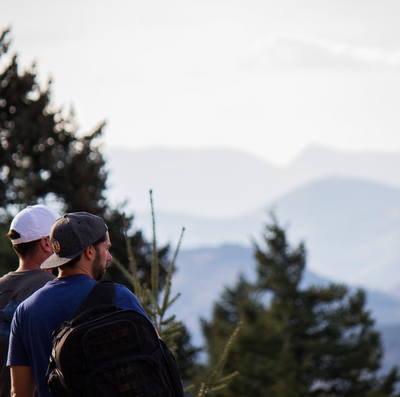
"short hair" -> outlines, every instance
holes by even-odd
[[[97,252],[98,250],[98,245],[106,241],[107,237],[107,232],[103,234],[104,235],[100,237],[97,241],[92,244],[95,248]]]
[[[17,254],[19,258],[23,259],[27,256],[30,255],[32,256],[36,254],[38,250],[40,239],[32,241],[25,243],[13,244],[13,248],[14,250]],[[16,231],[12,229],[8,232],[7,236],[12,240],[20,238],[20,234]]]
[[[82,253],[70,261],[58,267],[69,266],[67,267],[72,267],[78,262],[79,262],[82,256]],[[107,233],[104,234],[104,235],[100,237],[97,241],[89,245],[93,245],[96,251],[98,251],[98,245],[107,240]]]

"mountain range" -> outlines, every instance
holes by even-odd
[[[400,155],[340,153],[323,148],[314,147],[308,149],[286,168],[279,168],[247,154],[228,150],[202,150],[194,151],[154,149],[134,152],[120,151],[107,153],[107,163],[110,170],[109,199],[129,200],[127,210],[135,208],[135,227],[140,228],[151,240],[152,226],[148,188],[153,188],[155,205],[157,236],[159,243],[177,242],[182,226],[186,228],[181,248],[214,247],[227,243],[250,246],[253,240],[262,240],[262,231],[271,218],[268,212],[273,211],[279,223],[284,226],[292,244],[304,241],[308,250],[308,262],[309,270],[327,279],[375,289],[400,296],[400,275],[397,269],[400,259],[400,179],[398,171],[400,167]]]
[[[400,154],[362,153],[345,153],[315,146],[304,150],[295,160],[285,167],[278,167],[264,160],[247,153],[234,150],[222,149],[185,150],[159,149],[138,150],[110,149],[105,154],[109,176],[108,183],[108,199],[117,204],[129,199],[128,208],[134,212],[149,211],[149,189],[153,190],[157,211],[223,218],[246,214],[265,207],[280,197],[308,183],[328,177],[339,177],[365,180],[400,188]]]
[[[400,275],[398,269],[400,261],[400,189],[365,181],[336,178],[330,178],[311,183],[283,196],[272,203],[269,209],[273,211],[278,223],[284,227],[292,244],[297,244],[302,240],[307,247],[309,269],[323,277],[336,281],[364,286],[400,296]],[[156,211],[156,228],[160,243],[170,242],[176,243],[183,225],[185,229],[182,247],[188,249],[199,247],[216,247],[225,243],[251,246],[253,241],[261,242],[265,225],[272,221],[267,208],[244,216],[228,218],[210,218],[160,212]],[[151,213],[136,213],[135,225],[143,230],[147,236],[151,239]]]

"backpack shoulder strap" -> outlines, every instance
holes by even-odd
[[[96,283],[88,295],[77,309],[70,316],[67,321],[71,320],[87,310],[101,305],[110,305],[115,306],[115,293],[116,283],[109,281],[106,282]]]

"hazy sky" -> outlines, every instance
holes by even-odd
[[[49,0],[14,0],[1,3],[0,28],[12,27],[13,42],[10,53],[18,52],[21,66],[27,67],[35,60],[40,81],[44,82],[51,76],[53,80],[53,104],[67,108],[73,104],[82,133],[88,132],[103,120],[107,121],[104,139],[104,147],[130,147],[136,149],[158,146],[179,147],[229,147],[242,149],[278,164],[285,164],[310,144],[319,144],[347,151],[379,151],[400,152],[400,27],[399,20],[400,2],[391,0],[278,0],[274,1],[262,0],[71,0],[64,2]]]

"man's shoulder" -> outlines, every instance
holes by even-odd
[[[131,290],[124,285],[122,284],[115,283],[115,294],[117,295],[119,294],[129,296],[135,296]]]
[[[55,276],[43,270],[39,269],[33,269],[35,270],[17,271],[12,271],[0,277],[0,284],[7,283],[15,282],[19,282],[22,280],[28,279],[32,281],[35,280],[44,280],[48,281],[53,280]]]
[[[55,276],[43,270],[37,269],[39,270],[33,270],[26,272],[25,276],[32,280],[36,280],[41,281],[43,280],[47,282],[55,279]]]
[[[116,284],[115,295],[115,302],[116,306],[123,309],[134,310],[145,314],[145,313],[139,301],[133,292],[131,291],[125,286],[121,284]]]
[[[9,300],[12,300],[19,303],[23,301],[45,285],[55,277],[41,270],[30,270],[32,271],[18,272],[11,272],[1,278],[0,282],[0,286],[3,292],[0,300],[5,302]]]
[[[50,311],[53,310],[58,310],[58,305],[62,305],[64,307],[77,307],[89,292],[95,281],[89,277],[85,276],[83,277],[70,277],[62,279],[55,278],[46,283],[43,287],[39,289],[21,303],[18,307],[21,316],[24,311],[28,311],[32,313],[42,312],[43,308]]]

